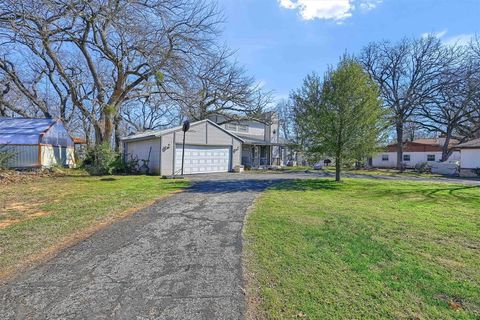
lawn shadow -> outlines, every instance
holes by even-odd
[[[344,184],[341,182],[337,182],[331,179],[308,179],[300,180],[296,180],[285,182],[273,185],[270,189],[274,190],[285,191],[305,191],[326,190],[339,190],[344,188]]]
[[[185,191],[187,192],[215,193],[245,192],[258,192],[263,191],[272,186],[289,180],[285,179],[277,178],[279,179],[267,179],[263,180],[259,179],[234,179],[230,180],[228,179],[193,181],[192,185]]]
[[[101,181],[110,181],[108,182],[112,181],[114,181],[118,180],[112,177],[106,177],[104,178],[98,179]]]
[[[425,201],[434,202],[442,200],[446,197],[454,198],[456,200],[463,203],[470,203],[479,202],[480,200],[479,194],[475,193],[467,193],[461,191],[476,190],[480,190],[480,186],[474,186],[462,185],[460,186],[453,186],[445,187],[433,186],[418,188],[413,187],[407,188],[402,187],[397,189],[393,188],[379,190],[375,188],[370,188],[366,187],[361,189],[361,191],[356,196],[372,198],[398,198],[407,200],[417,198],[414,196],[421,196],[422,200],[420,201]]]

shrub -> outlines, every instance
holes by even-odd
[[[84,160],[83,165],[88,172],[92,175],[110,175],[126,171],[125,170],[125,166],[122,159],[121,155],[117,152],[111,149],[110,145],[106,143],[94,146],[88,149]]]
[[[420,173],[427,173],[431,172],[431,168],[427,162],[420,162],[422,163],[417,163],[415,166],[415,170]]]
[[[478,176],[480,177],[480,167],[478,168],[472,169],[473,173]]]

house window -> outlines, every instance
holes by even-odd
[[[227,123],[225,126],[225,129],[232,131],[242,132],[243,133],[247,133],[248,131],[248,127],[247,125],[235,124],[231,123]]]
[[[228,130],[236,131],[237,126],[234,124],[229,123],[225,125],[225,128]]]
[[[403,154],[403,161],[407,161],[406,162],[410,161],[410,155],[409,154],[405,154],[404,156]]]
[[[427,156],[427,161],[437,161],[435,159],[435,155],[434,154],[430,154],[428,155]]]
[[[383,155],[382,156],[382,161],[389,161],[389,156],[385,154]]]
[[[246,125],[237,125],[237,131],[240,132],[244,132],[244,133],[248,132],[248,126]]]

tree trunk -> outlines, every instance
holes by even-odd
[[[99,145],[102,144],[104,139],[103,134],[102,126],[101,122],[97,121],[95,121],[93,125],[95,133],[95,145]]]
[[[114,119],[114,127],[115,133],[114,131],[115,145],[115,151],[119,152],[120,151],[121,141],[121,131],[120,126],[121,122],[121,118],[119,114],[117,114]]]
[[[450,130],[447,130],[447,135],[446,133],[445,141],[442,146],[442,156],[441,160],[442,162],[447,161],[451,153],[449,149],[449,145],[451,138],[451,134]]]
[[[108,112],[107,111],[104,115],[104,128],[103,139],[102,143],[106,143],[109,145],[111,145],[111,141],[113,132],[113,122],[112,115]]]
[[[399,120],[396,124],[397,144],[397,163],[396,165],[397,169],[403,172],[404,168],[402,164],[403,162],[403,122]]]
[[[335,160],[336,161],[335,166],[335,180],[336,182],[340,182],[341,180],[341,159],[338,155]]]

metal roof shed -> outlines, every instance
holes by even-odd
[[[0,145],[9,152],[14,154],[7,164],[8,167],[15,168],[32,168],[49,167],[57,165],[72,167],[74,164],[74,143],[61,121],[52,119],[18,118],[0,118]]]

